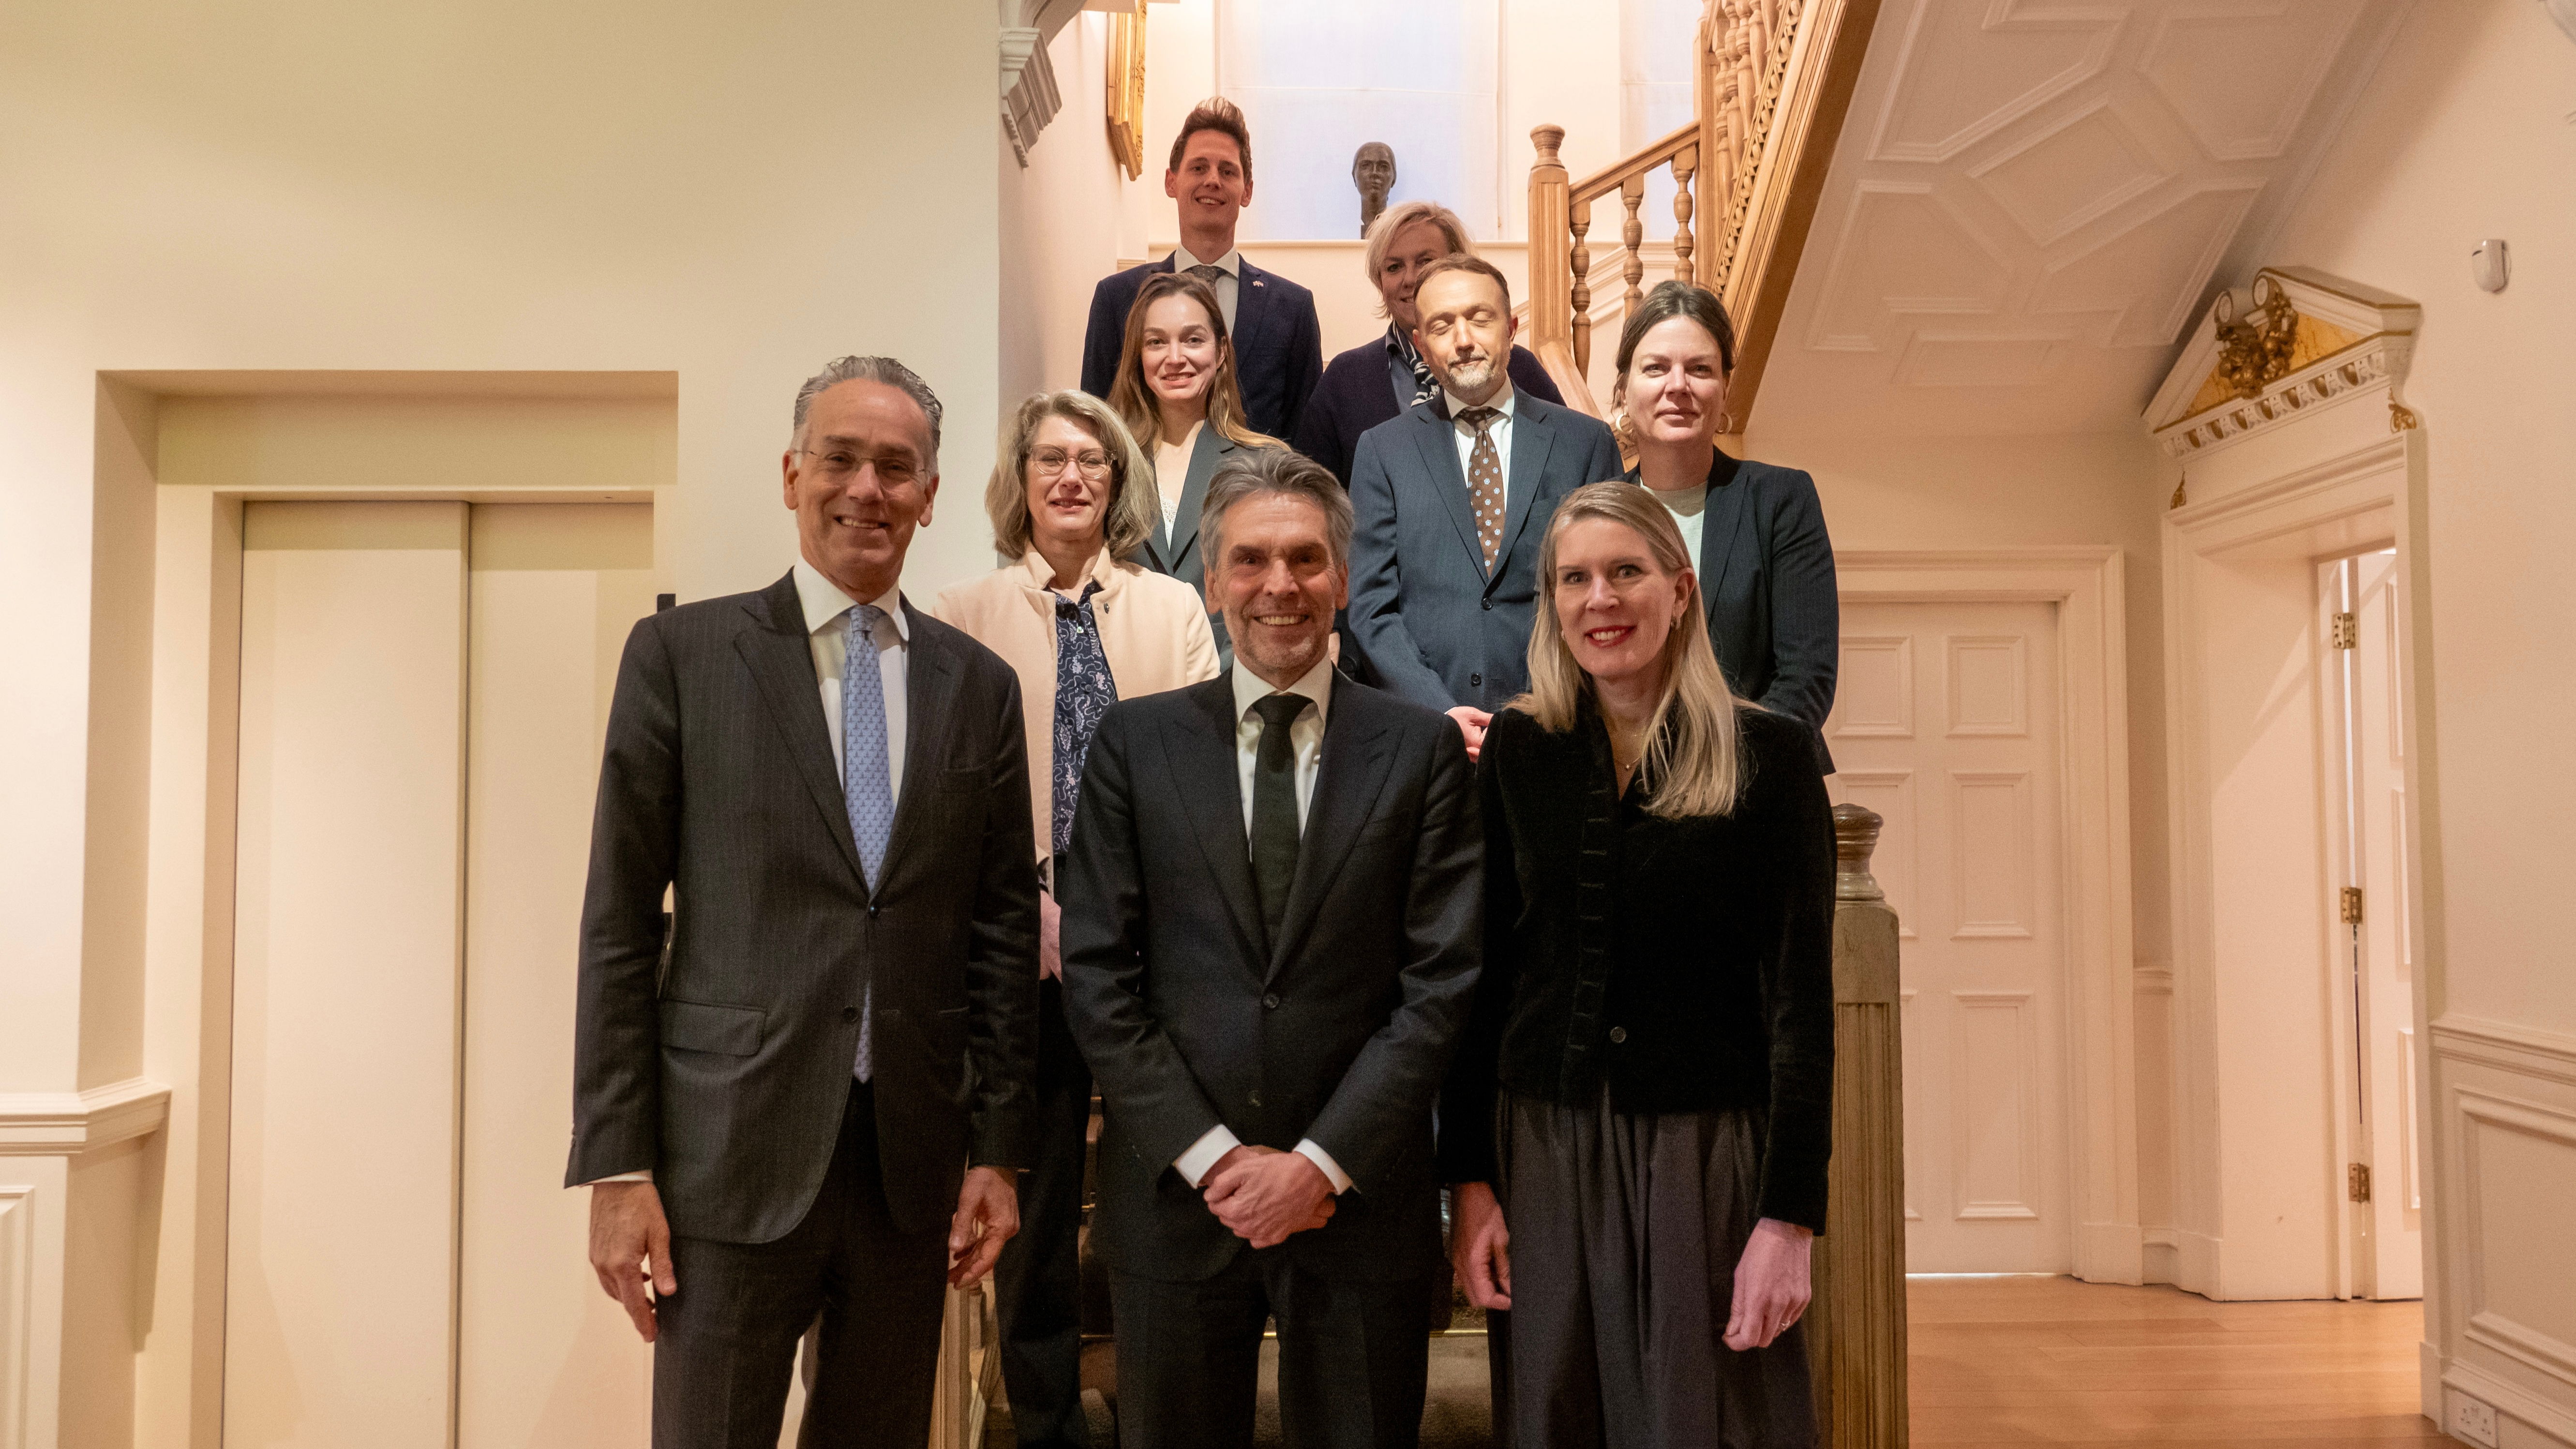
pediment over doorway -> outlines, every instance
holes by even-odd
[[[2374,398],[2386,404],[2391,431],[2414,425],[2398,394],[2409,364],[2422,309],[2412,301],[2313,268],[2262,267],[2249,287],[2224,293],[2204,313],[2145,413],[2145,422],[2164,450],[2186,463],[2300,416]]]

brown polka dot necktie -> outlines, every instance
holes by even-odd
[[[1477,407],[1460,410],[1455,420],[1475,429],[1475,439],[1466,476],[1485,570],[1490,575],[1495,566],[1504,528],[1506,501],[1503,467],[1490,429],[1503,416],[1499,408]]]

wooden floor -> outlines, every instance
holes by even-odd
[[[2418,1410],[2417,1348],[2422,1316],[2419,1303],[2216,1303],[2169,1288],[2084,1284],[2068,1278],[1912,1278],[1908,1287],[1911,1442],[1917,1448],[2049,1444],[2168,1446],[2265,1445],[2307,1449],[2347,1445],[2386,1449],[2412,1442],[2451,1443]]]

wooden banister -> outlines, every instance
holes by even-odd
[[[1621,202],[1621,311],[1624,316],[1644,298],[1646,225],[1639,214],[1651,175],[1669,169],[1675,183],[1672,275],[1717,290],[1736,326],[1740,343],[1728,401],[1739,431],[1751,409],[1881,0],[1707,0],[1695,37],[1694,121],[1579,180],[1570,179],[1560,157],[1564,128],[1543,125],[1532,132],[1540,156],[1531,173],[1529,343],[1571,404],[1579,391],[1588,400],[1594,282],[1589,238],[1592,202],[1615,193]]]

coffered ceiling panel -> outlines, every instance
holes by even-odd
[[[2107,431],[2133,427],[2188,325],[2217,288],[2277,259],[2263,252],[2392,33],[2409,0],[1884,0],[1760,396],[1756,431],[1829,429],[1947,434]]]

